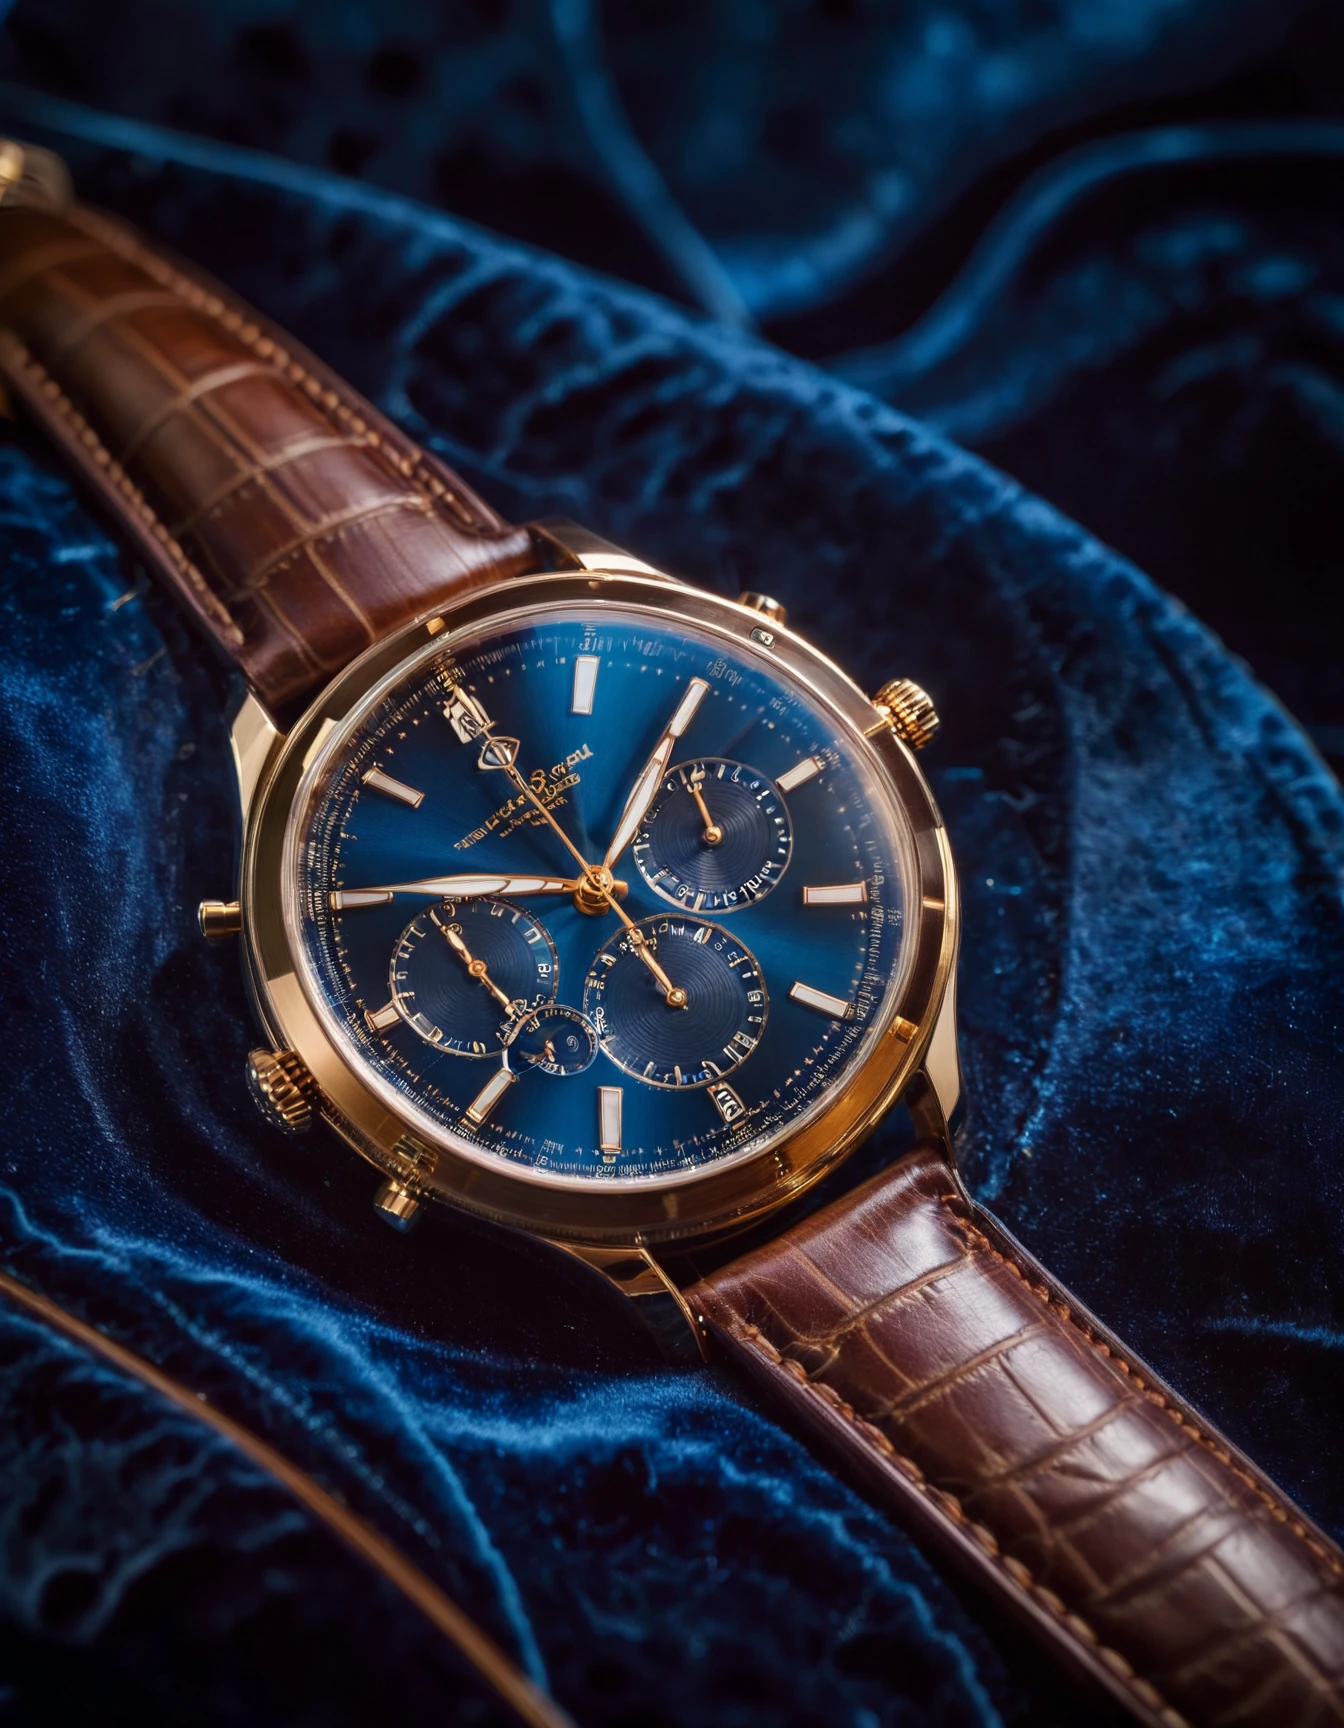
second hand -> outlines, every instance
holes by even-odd
[[[532,803],[555,832],[579,866],[588,885],[620,919],[629,933],[633,950],[662,987],[669,1007],[685,1009],[689,1004],[688,995],[683,988],[673,983],[649,947],[643,934],[617,901],[609,873],[602,867],[591,865],[583,856],[516,766],[512,753],[502,741],[495,738],[491,726],[485,726],[481,732],[496,752],[491,765],[502,769],[515,787]]]

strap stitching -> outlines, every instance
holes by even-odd
[[[132,513],[186,580],[202,608],[233,648],[242,649],[246,637],[217,593],[212,588],[176,539],[170,534],[132,480],[45,368],[33,357],[23,342],[11,330],[0,331],[0,342],[13,365],[30,376],[52,408],[106,476]]]
[[[1096,1657],[1140,1698],[1148,1709],[1157,1711],[1169,1728],[1190,1728],[1187,1719],[1168,1704],[1156,1687],[1137,1672],[1121,1653],[1104,1644],[1091,1624],[1070,1609],[1056,1593],[1038,1582],[1028,1567],[1017,1557],[1005,1555],[991,1529],[968,1516],[960,1497],[929,1482],[917,1462],[898,1451],[887,1435],[860,1414],[826,1383],[813,1380],[801,1362],[780,1352],[758,1327],[744,1320],[734,1333],[853,1426],[907,1477],[911,1485],[953,1522],[968,1532],[989,1558],[1005,1571],[1015,1585],[1037,1599],[1074,1637],[1091,1648]]]
[[[420,485],[429,504],[447,506],[463,526],[480,533],[492,532],[491,527],[472,511],[465,500],[427,467],[422,457],[401,454],[330,386],[322,383],[252,320],[171,266],[115,224],[107,222],[82,206],[68,212],[66,218],[136,265],[222,327],[275,369],[276,373],[299,385],[307,396],[335,422],[343,422],[357,436],[380,449],[397,474]]]
[[[1285,1527],[1337,1577],[1344,1580],[1344,1563],[1306,1529],[1266,1486],[1234,1459],[1227,1449],[1217,1444],[1184,1409],[1180,1408],[1151,1384],[1073,1313],[1046,1285],[1035,1283],[1021,1266],[1000,1251],[966,1215],[956,1195],[942,1194],[937,1198],[965,1234],[969,1249],[985,1252],[1011,1272],[1046,1307],[1055,1311],[1098,1353],[1132,1381],[1145,1397],[1249,1489],[1279,1523]]]

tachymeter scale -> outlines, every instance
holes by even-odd
[[[685,917],[656,915],[615,933],[599,952],[585,984],[584,1006],[596,1029],[604,1052],[620,1069],[653,1087],[690,1088],[707,1086],[738,1068],[756,1050],[765,1029],[769,1001],[758,962],[746,946],[715,924]],[[639,955],[641,945],[653,954],[668,979],[686,998],[684,1005],[673,1005],[665,986]]]
[[[414,655],[311,762],[312,793],[293,824],[291,921],[307,993],[375,1092],[422,1140],[552,1179],[619,1181],[682,1177],[773,1143],[799,1126],[851,1072],[899,966],[908,846],[858,742],[807,691],[749,650],[644,610],[585,612],[579,601],[555,616],[527,617]],[[604,861],[651,753],[681,714],[673,764],[660,772],[650,808],[612,868],[629,886],[621,902],[690,1002],[674,1009],[610,911],[592,917],[555,884],[579,868],[556,825],[588,862]],[[714,897],[700,912],[650,865],[669,799],[699,825],[699,842],[717,866],[743,813],[750,813],[753,857],[710,884],[683,868],[675,883]],[[488,899],[453,901],[466,959],[428,919],[443,902],[386,886],[470,874],[538,883],[512,892],[510,911],[496,915]],[[464,690],[509,744],[532,798],[453,723]],[[522,970],[487,945],[495,927],[537,930],[527,965],[550,963],[550,976]],[[389,981],[389,962],[416,930],[410,949]],[[759,891],[739,892],[768,860]],[[725,830],[717,846],[707,844],[706,826]],[[557,1005],[556,976],[573,1010]],[[586,1032],[601,1007],[602,1032]]]
[[[724,914],[758,901],[780,881],[792,853],[792,826],[784,799],[769,776],[745,764],[724,758],[705,758],[677,764],[667,774],[633,844],[633,855],[644,881],[660,895],[689,911]]]
[[[543,924],[529,913],[502,899],[492,897],[458,902],[439,900],[412,919],[397,942],[390,967],[391,1001],[407,1025],[433,1046],[461,1056],[482,1057],[498,1052],[519,1017],[554,998],[559,977],[556,948]]]

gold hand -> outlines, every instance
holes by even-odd
[[[704,839],[708,845],[715,846],[723,840],[723,829],[714,823],[702,794],[700,780],[693,778],[688,783],[688,789],[695,801],[704,825]]]
[[[484,985],[508,1013],[513,1012],[513,1002],[495,983],[489,976],[486,962],[474,957],[460,934],[451,926],[441,926],[449,944],[462,959],[466,965],[468,973]]]
[[[672,982],[648,947],[642,933],[617,901],[615,884],[607,865],[595,866],[588,863],[516,765],[513,751],[494,739],[491,726],[482,727],[482,733],[497,749],[490,765],[502,769],[511,782],[539,811],[580,866],[583,873],[581,887],[610,907],[631,933],[632,948],[663,988],[668,1006],[684,1009],[690,1003],[686,991]]]
[[[499,895],[555,895],[572,894],[584,888],[587,878],[564,878],[556,876],[526,875],[458,874],[374,887],[355,892],[370,894],[423,893],[453,899],[463,899]],[[613,891],[622,896],[627,891],[627,883],[614,880]]]
[[[705,679],[693,678],[689,682],[674,712],[634,784],[623,810],[605,860],[605,865],[609,870],[633,838],[649,809],[670,759],[675,743],[687,729],[709,687]]]
[[[668,1005],[675,1008],[686,1008],[690,1002],[687,993],[682,987],[674,985],[648,945],[643,932],[613,904],[613,908],[625,920],[630,936],[631,945],[638,958],[643,962],[663,988]]]

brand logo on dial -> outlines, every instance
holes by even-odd
[[[592,747],[585,743],[562,760],[545,769],[534,769],[527,778],[534,795],[547,811],[563,807],[568,802],[565,793],[582,782],[579,764],[592,758]],[[506,835],[522,825],[544,825],[545,818],[528,797],[520,793],[506,800],[479,825],[454,844],[456,850],[467,850],[491,833]]]

